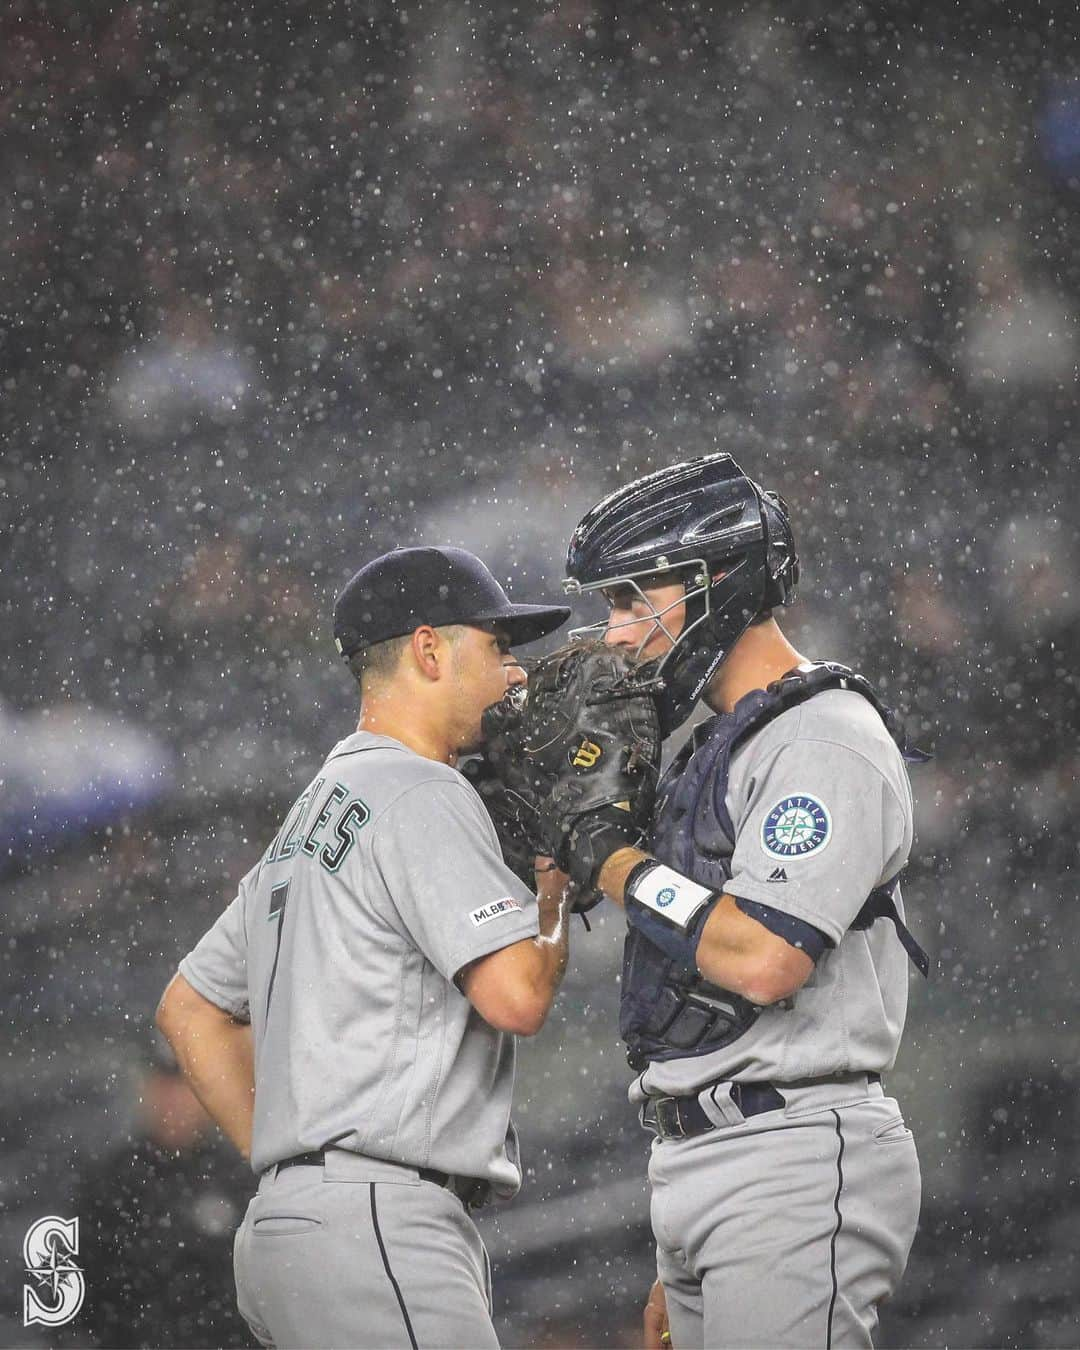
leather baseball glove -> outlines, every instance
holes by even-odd
[[[489,759],[484,755],[468,757],[459,764],[459,769],[481,797],[496,830],[504,861],[511,871],[530,888],[535,886],[534,863],[537,851],[523,825],[522,813],[513,806],[505,788]]]
[[[617,848],[640,844],[649,828],[659,770],[661,738],[656,702],[660,682],[636,669],[624,652],[599,642],[574,642],[528,665],[528,683],[508,690],[506,698],[484,711],[485,756],[506,795],[499,807],[536,852],[550,854],[584,892],[573,907],[583,912],[598,901],[593,891],[602,865]]]

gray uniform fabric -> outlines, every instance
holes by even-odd
[[[694,1095],[718,1129],[687,1140],[657,1140],[650,1165],[659,1273],[667,1292],[675,1346],[870,1346],[879,1304],[899,1283],[915,1232],[921,1185],[915,1147],[897,1106],[867,1074],[885,1072],[894,1064],[906,1015],[909,963],[892,924],[880,919],[863,932],[848,927],[873,888],[895,877],[907,861],[912,842],[912,797],[903,759],[871,704],[854,692],[830,689],[783,713],[737,749],[731,762],[726,803],[736,837],[718,842],[731,854],[730,894],[765,904],[812,924],[834,942],[794,998],[765,1009],[744,1036],[716,1052],[652,1063],[630,1089],[634,1103],[659,1095]],[[771,1083],[785,1100],[785,1107],[743,1119],[724,1083]]]
[[[418,1167],[489,1182],[498,1194],[512,1195],[521,1184],[516,1135],[510,1120],[515,1042],[483,1021],[453,981],[467,963],[539,932],[536,898],[504,865],[490,818],[472,787],[454,769],[420,757],[390,738],[359,732],[336,745],[316,778],[300,795],[264,856],[241,883],[237,897],[180,966],[180,973],[207,999],[253,1025],[256,1085],[252,1165],[257,1174],[289,1158],[332,1144],[364,1161],[379,1160],[405,1167],[414,1188]],[[329,1172],[308,1182],[328,1209],[319,1229],[262,1242],[253,1235],[265,1196],[255,1199],[237,1248],[247,1254],[237,1271],[242,1305],[258,1308],[273,1289],[291,1288],[306,1310],[302,1339],[268,1312],[269,1330],[283,1344],[397,1344],[369,1337],[366,1300],[377,1299],[383,1277],[364,1255],[373,1235],[367,1189],[343,1180],[332,1201]],[[407,1242],[399,1260],[416,1273],[416,1285],[437,1308],[447,1260],[469,1284],[479,1237],[457,1198],[425,1181],[422,1201],[392,1186],[387,1212],[417,1206],[455,1214],[454,1237],[443,1260],[421,1264]],[[323,1248],[328,1232],[373,1285],[344,1312]],[[291,1173],[317,1170],[297,1166],[264,1183],[276,1194],[295,1188]],[[288,1279],[278,1269],[288,1248]],[[356,1222],[340,1217],[354,1205]],[[348,1341],[334,1339],[347,1326]]]
[[[388,1350],[392,1347],[476,1347],[485,1350],[498,1344],[492,1324],[490,1267],[480,1235],[459,1200],[447,1190],[417,1176],[415,1170],[330,1149],[325,1167],[298,1166],[265,1174],[234,1242],[239,1308],[264,1346],[373,1347]]]
[[[741,1121],[736,1107],[726,1106],[733,1123],[688,1140],[654,1143],[650,1164],[652,1222],[657,1241],[658,1273],[664,1284],[673,1343],[680,1350],[700,1350],[704,1347],[872,1347],[879,1303],[891,1294],[902,1276],[916,1228],[920,1199],[920,1177],[913,1139],[894,1100],[864,1080],[862,1084],[785,1090],[786,1108]]]
[[[735,750],[731,763],[726,804],[737,837],[717,842],[732,855],[727,893],[770,906],[816,926],[837,946],[826,952],[792,1004],[766,1008],[746,1035],[715,1053],[652,1064],[634,1093],[685,1093],[719,1078],[779,1082],[857,1071],[886,1072],[895,1061],[906,1013],[909,962],[891,924],[879,921],[863,932],[848,929],[872,888],[895,877],[906,863],[912,842],[912,797],[904,761],[877,713],[861,694],[831,689],[782,714]],[[801,855],[781,856],[765,847],[765,821],[790,794],[808,796],[825,808],[830,826],[824,843]],[[904,916],[898,887],[897,908]]]

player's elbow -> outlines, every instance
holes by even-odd
[[[550,1001],[543,998],[537,993],[521,990],[507,995],[489,1014],[485,1014],[487,1020],[500,1031],[520,1037],[531,1037],[537,1035],[544,1025],[550,1008]]]
[[[709,940],[710,934],[706,931],[696,955],[698,969],[705,978],[740,995],[758,1006],[770,1006],[793,996],[805,983],[814,968],[813,962],[807,954],[777,938],[750,952],[743,951],[737,955]]]
[[[177,985],[178,977],[174,977],[162,994],[155,1013],[155,1025],[169,1043],[172,1044],[182,1024],[182,997]]]
[[[746,986],[743,993],[750,1001],[761,1006],[770,1006],[792,997],[806,982],[814,967],[811,958],[800,950],[784,944],[786,950],[774,950],[752,967],[747,973]]]
[[[181,975],[176,974],[161,996],[155,1015],[155,1024],[175,1051],[181,1042],[216,1023],[232,1020],[229,1014],[199,994]]]
[[[464,970],[460,977],[460,986],[465,996],[487,1023],[499,1031],[522,1037],[535,1036],[543,1026],[553,1001],[557,980],[553,979],[544,955],[533,939],[526,939],[482,958]]]

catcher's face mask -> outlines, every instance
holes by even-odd
[[[708,613],[708,570],[702,561],[668,575],[653,572],[631,574],[584,586],[571,581],[563,583],[568,593],[601,592],[608,608],[607,619],[572,631],[571,637],[601,638],[609,645],[631,649],[635,662],[656,661],[660,672],[674,651],[684,642]],[[692,601],[704,597],[704,615],[691,619],[694,608]]]

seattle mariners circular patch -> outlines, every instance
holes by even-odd
[[[832,825],[830,816],[824,805],[814,797],[803,793],[793,793],[782,798],[766,815],[762,828],[762,847],[769,856],[787,859],[806,855],[824,848],[831,837]]]

